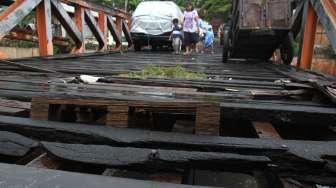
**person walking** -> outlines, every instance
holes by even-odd
[[[195,47],[198,41],[198,33],[199,29],[198,24],[198,19],[199,19],[197,11],[194,9],[193,4],[189,2],[190,3],[187,3],[186,9],[184,13],[183,27],[184,35],[184,41],[186,49],[185,55],[190,55]]]
[[[174,20],[173,18],[173,30],[171,35],[169,39],[170,40],[172,41],[172,44],[174,51],[175,54],[180,54],[182,46],[182,37],[183,39],[182,33],[182,29],[179,25],[179,21],[176,17]]]

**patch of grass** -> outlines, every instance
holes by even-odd
[[[161,67],[152,65],[148,65],[141,71],[136,71],[125,74],[118,75],[122,77],[135,78],[141,79],[154,78],[170,78],[177,79],[196,80],[207,79],[207,75],[202,73],[197,73],[189,71],[184,68],[180,65],[173,67]]]

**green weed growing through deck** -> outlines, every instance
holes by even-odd
[[[180,65],[178,65],[174,67],[163,67],[151,65],[147,65],[142,71],[136,71],[123,74],[119,75],[122,77],[135,78],[141,79],[154,78],[168,78],[179,79],[196,80],[207,79],[207,75],[202,73],[197,73],[186,70],[185,68]]]

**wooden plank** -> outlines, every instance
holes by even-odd
[[[252,122],[253,125],[256,130],[257,133],[260,138],[275,139],[281,139],[281,137],[277,131],[275,129],[271,123],[267,122]]]
[[[42,154],[33,160],[31,161],[27,164],[24,166],[31,167],[45,169],[55,169],[55,170],[59,168],[61,164],[60,162],[53,159],[48,156],[47,153],[44,153]]]
[[[4,131],[0,131],[0,155],[4,156],[8,156],[16,159],[24,156],[32,149],[38,145],[38,143],[33,140],[30,139],[21,135],[9,132]]]
[[[0,64],[4,64],[12,66],[15,66],[20,68],[24,70],[40,72],[47,73],[55,73],[55,71],[44,69],[36,67],[34,67],[26,65],[19,63],[14,62],[7,60],[0,60]]]
[[[210,187],[183,185],[146,181],[102,176],[83,174],[68,172],[52,170],[34,168],[30,168],[21,166],[6,164],[0,164],[1,171],[0,172],[0,177],[2,177],[4,187],[25,187],[29,186],[30,188],[53,187],[71,187],[94,188],[122,188],[120,187],[129,188],[133,187],[140,188],[156,187],[165,188],[210,188]]]
[[[77,27],[76,24],[69,15],[62,5],[59,0],[51,0],[52,10],[54,14],[61,23],[64,28],[65,28],[67,32],[71,37],[74,41],[76,43],[77,47],[80,47],[82,44],[84,40],[83,35]]]
[[[23,19],[42,1],[40,0],[27,0],[20,3],[19,3],[17,7],[14,8],[8,15],[5,11],[4,14],[6,14],[0,21],[0,39],[2,38],[11,30]]]
[[[138,169],[151,168],[159,170],[163,170],[164,169],[169,170],[189,168],[202,168],[209,169],[220,168],[219,166],[229,165],[244,166],[267,165],[270,161],[270,159],[264,156],[250,155],[243,155],[227,153],[203,152],[187,151],[165,150],[158,149],[157,150],[141,148],[119,147],[114,147],[98,145],[65,144],[61,143],[42,142],[43,147],[49,153],[61,160],[73,161],[85,164],[103,165],[108,168],[110,167],[115,168],[128,168],[133,167]]]
[[[101,126],[80,125],[65,123],[36,121],[29,119],[0,116],[0,130],[5,130],[19,133],[38,140],[57,142],[71,143],[75,145],[101,145],[115,147],[116,145],[126,147],[149,148],[167,150],[173,148],[179,151],[207,151],[223,153],[232,152],[242,155],[265,155],[272,160],[271,164],[277,165],[270,167],[282,177],[294,177],[299,180],[321,184],[335,184],[336,180],[334,177],[335,171],[333,167],[333,163],[329,160],[336,156],[335,142],[332,141],[326,142],[288,140],[256,139],[238,138],[207,136],[199,136],[184,134],[157,132],[129,129],[125,128],[121,129],[109,127]],[[217,165],[217,168],[224,167]],[[91,160],[96,159],[88,157]],[[124,162],[120,159],[119,162]],[[104,157],[105,154],[100,156]]]

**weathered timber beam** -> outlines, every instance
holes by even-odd
[[[336,53],[336,2],[333,0],[310,0],[311,3],[315,11],[320,23],[323,25],[324,29],[327,33],[327,35],[335,53]]]
[[[114,22],[113,18],[111,16],[107,16],[107,26],[112,35],[114,40],[115,40],[117,46],[120,46],[122,42],[122,36],[120,32],[119,33],[120,29],[117,29],[117,25]]]
[[[102,49],[105,45],[104,34],[100,29],[96,20],[91,14],[89,10],[85,10],[84,12],[85,16],[85,20],[90,29],[97,40],[99,44],[99,49]]]
[[[83,33],[78,29],[75,23],[71,18],[60,2],[59,0],[51,0],[52,8],[53,13],[54,13],[57,18],[61,23],[71,37],[74,41],[75,42],[77,47],[80,47],[84,41]]]
[[[39,41],[39,55],[42,56],[50,56],[54,54],[53,45],[52,27],[51,18],[52,17],[51,12],[51,5],[50,0],[44,0],[37,6],[36,11],[37,30]]]
[[[73,153],[79,144],[90,145],[102,145],[116,147],[122,146],[123,147],[152,148],[161,151],[161,149],[184,151],[215,152],[224,153],[230,153],[242,155],[246,155],[265,156],[271,159],[271,169],[281,177],[291,177],[300,178],[305,181],[321,184],[336,185],[335,170],[333,163],[328,159],[334,159],[336,155],[335,141],[326,142],[310,141],[286,140],[260,139],[235,138],[227,137],[205,136],[198,136],[185,134],[158,132],[135,130],[125,128],[119,129],[117,128],[66,123],[35,121],[29,119],[0,116],[0,130],[10,131],[42,141],[67,143],[76,145],[73,149],[69,149],[70,154],[61,157],[70,159],[76,155],[78,156],[76,160],[81,160],[81,155],[77,152]],[[95,160],[94,154],[86,153],[85,151],[93,150],[99,154],[94,148],[101,150],[107,151],[107,147],[95,146],[83,146],[83,164],[93,164],[88,160]],[[112,161],[109,157],[101,157],[94,162],[98,164],[105,160]],[[134,161],[130,160],[126,160],[124,164],[131,165]],[[264,164],[258,167],[264,168]],[[135,153],[139,154],[138,149]],[[145,153],[150,152],[147,149]]]
[[[124,19],[122,22],[122,29],[124,33],[126,39],[128,43],[128,47],[132,46],[133,44],[133,43],[130,31],[128,25],[125,21]]]
[[[112,177],[111,177],[83,174],[68,172],[52,170],[34,168],[30,168],[22,166],[13,165],[7,164],[0,164],[1,171],[0,172],[0,177],[3,183],[2,185],[5,187],[13,187],[23,188],[25,187],[36,188],[67,187],[96,188],[146,188],[150,187],[169,188],[209,188],[211,187],[195,186],[174,184],[154,182]]]
[[[269,158],[264,156],[250,155],[243,155],[227,153],[203,152],[187,151],[165,150],[158,149],[158,150],[124,147],[114,147],[99,145],[91,145],[69,144],[45,142],[42,142],[43,148],[50,154],[61,160],[72,161],[86,164],[103,165],[107,168],[111,167],[114,168],[128,168],[132,167],[152,169],[173,170],[182,168],[200,168],[209,170],[214,169],[220,170],[225,165],[233,165],[242,167],[265,166],[270,162],[271,162]]]
[[[238,102],[223,102],[220,104],[222,113],[222,118],[234,118],[238,117],[247,119],[253,121],[280,121],[286,123],[306,125],[310,125],[329,126],[334,125],[336,122],[335,115],[336,117],[336,109],[331,107],[325,108],[326,107],[307,106],[303,106],[292,104],[280,104],[266,103],[259,101],[253,101],[249,102],[242,103]],[[324,122],[324,124],[322,125],[318,122]]]
[[[117,128],[101,126],[93,126],[81,124],[76,124],[56,122],[38,121],[25,118],[20,118],[5,116],[0,116],[0,130],[13,132],[39,140],[51,142],[57,142],[81,144],[106,145],[117,146],[142,147],[147,148],[173,148],[179,150],[208,151],[219,152],[231,152],[243,154],[248,154],[251,152],[256,155],[266,153],[264,152],[277,154],[286,153],[291,153],[302,159],[318,162],[324,162],[323,156],[336,156],[336,149],[333,141],[327,142],[299,141],[260,139],[236,138],[227,137],[207,136],[199,136],[186,134],[174,133],[157,132],[124,128]]]
[[[11,12],[3,12],[0,16],[0,39],[2,38],[11,30],[24,18],[42,1],[40,0],[27,0],[20,3],[18,3],[17,6],[12,9]]]
[[[22,157],[26,155],[31,149],[38,146],[38,143],[28,138],[15,133],[0,131],[0,155],[4,156],[17,157]]]

